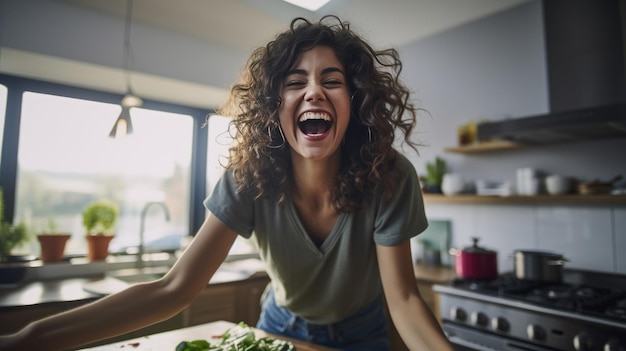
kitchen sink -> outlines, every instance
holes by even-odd
[[[127,268],[108,271],[103,279],[88,282],[83,287],[84,290],[99,295],[107,295],[118,292],[125,289],[134,284],[153,281],[162,278],[169,270],[171,266],[153,266],[155,267],[133,268]],[[226,263],[218,269],[209,282],[209,284],[225,283],[247,279],[259,273],[264,274],[264,267],[260,265],[260,261],[256,259],[247,259],[245,260]]]
[[[148,267],[150,268],[134,269],[123,269],[107,273],[107,276],[118,279],[122,281],[130,284],[147,282],[159,279],[165,275],[168,271],[170,267]],[[243,271],[233,271],[226,268],[220,268],[213,276],[209,282],[210,284],[227,282],[246,279],[251,275],[247,272]]]

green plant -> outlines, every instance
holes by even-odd
[[[46,223],[38,227],[40,228],[43,227],[43,230],[38,231],[38,235],[51,235],[60,234],[59,228],[57,223],[55,219],[51,217],[50,217],[44,222]]]
[[[437,156],[434,162],[428,162],[426,165],[426,170],[427,172],[426,177],[426,181],[428,185],[441,185],[443,178],[444,174],[446,173],[447,167],[445,160]]]
[[[6,257],[10,256],[12,250],[22,244],[28,241],[30,236],[27,226],[23,223],[19,223],[14,225],[4,221],[3,193],[0,187],[0,257]]]
[[[115,234],[113,230],[117,221],[119,210],[118,206],[114,203],[108,200],[98,200],[87,205],[83,212],[83,223],[88,235],[107,235],[111,236]]]

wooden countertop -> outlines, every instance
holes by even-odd
[[[439,267],[427,266],[418,264],[414,266],[414,271],[416,280],[424,282],[432,283],[436,284],[445,283],[457,278],[457,276],[453,268],[449,267]]]
[[[110,344],[89,348],[81,349],[85,351],[109,351],[118,349],[143,351],[154,350],[175,350],[176,346],[182,341],[188,341],[202,339],[209,341],[211,343],[216,343],[219,339],[213,337],[220,336],[228,329],[236,325],[234,323],[225,321],[217,321],[209,323],[170,331]],[[254,330],[257,337],[263,337],[268,336],[293,342],[298,351],[330,351],[331,349],[295,340],[280,336],[276,336],[257,329]]]

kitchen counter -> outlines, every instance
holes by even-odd
[[[220,338],[214,338],[220,336],[228,329],[236,325],[234,323],[223,321],[218,321],[185,328],[184,328],[114,343],[91,348],[81,349],[85,351],[107,351],[119,349],[130,349],[139,351],[158,350],[175,350],[176,346],[182,341],[188,341],[202,339],[206,340],[213,344],[218,342]],[[255,333],[258,338],[268,336],[291,341],[297,349],[297,351],[323,351],[331,349],[283,337],[278,337],[255,328]]]
[[[419,264],[415,264],[414,267],[414,273],[417,281],[438,284],[442,283],[446,283],[456,278],[457,278],[456,274],[453,268],[449,267],[436,266],[427,266]]]
[[[109,294],[116,293],[126,288],[131,284],[106,275],[102,274],[84,277],[80,277],[45,279],[29,281],[14,287],[0,289],[0,313],[3,309],[54,303],[81,302],[88,302]],[[260,265],[260,261],[255,259],[247,259],[239,261],[226,263],[231,271],[238,271],[242,274],[220,275],[216,274],[209,284],[215,284],[228,283],[245,280],[252,277],[267,276]]]
[[[103,278],[72,278],[70,279],[58,279],[37,281],[29,282],[17,287],[2,289],[0,291],[0,311],[6,308],[12,308],[51,303],[57,303],[83,301],[87,302],[101,297],[101,295],[88,292],[83,289],[83,286],[88,283]]]
[[[84,290],[85,286],[106,282],[111,290],[119,290],[127,287],[122,283],[112,279],[108,280],[102,277],[90,277],[85,278],[55,279],[29,282],[20,286],[11,288],[0,289],[0,310],[7,308],[53,303],[74,302],[81,301],[88,302],[99,298],[103,295]],[[436,284],[450,281],[457,277],[453,269],[446,267],[432,267],[421,265],[414,265],[415,278],[419,282]]]

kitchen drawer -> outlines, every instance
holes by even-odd
[[[25,326],[32,322],[79,306],[85,304],[85,302],[68,302],[48,304],[9,308],[0,310],[0,334],[8,334],[16,332]]]
[[[231,284],[225,285],[215,285],[205,288],[196,298],[184,312],[184,326],[190,326],[220,320],[236,321],[237,301],[237,296],[235,287]]]

